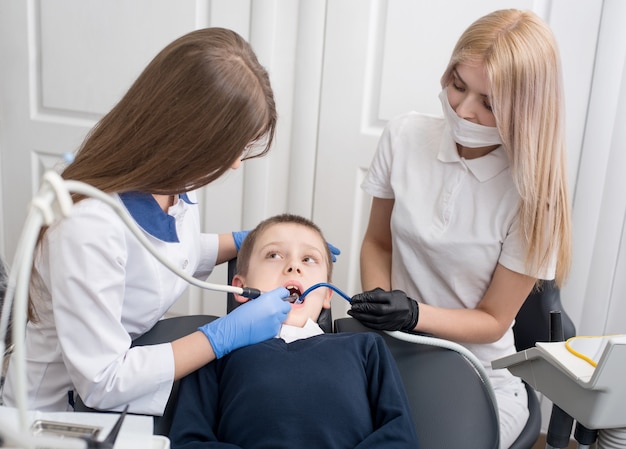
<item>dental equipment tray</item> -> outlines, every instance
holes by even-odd
[[[513,374],[521,378],[537,390],[542,393],[581,424],[590,429],[604,429],[626,427],[626,384],[624,380],[626,372],[626,339],[609,336],[596,367],[567,350],[565,342],[539,343],[534,347],[493,361],[491,366],[495,369],[506,368]]]
[[[39,420],[34,421],[31,427],[33,435],[50,435],[66,437],[87,438],[96,438],[100,432],[102,428],[98,426],[94,426],[79,424],[71,424],[63,422],[38,419]]]

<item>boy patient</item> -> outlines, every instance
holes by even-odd
[[[202,448],[386,448],[418,448],[418,442],[403,385],[395,363],[382,337],[374,333],[355,333],[325,334],[316,322],[322,310],[330,308],[332,290],[322,286],[307,294],[302,304],[294,304],[277,338],[239,349],[205,366],[181,380],[179,394],[169,438],[173,449]],[[318,227],[303,217],[285,214],[266,219],[247,235],[239,252],[233,285],[269,291],[281,286],[300,294],[314,284],[331,281],[332,261],[326,241]]]

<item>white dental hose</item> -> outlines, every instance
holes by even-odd
[[[498,427],[499,429],[499,415],[496,397],[493,388],[486,370],[481,362],[473,353],[463,346],[455,342],[439,338],[422,335],[411,334],[399,331],[385,331],[385,333],[397,339],[412,343],[434,346],[448,349],[459,353],[473,366],[487,390],[493,405]]]
[[[46,173],[40,190],[31,202],[28,213],[16,250],[13,264],[9,272],[9,277],[0,320],[0,353],[5,354],[5,343],[11,309],[13,305],[13,317],[12,336],[14,345],[12,363],[15,363],[16,376],[15,395],[19,421],[19,430],[11,429],[7,422],[0,422],[0,436],[5,440],[4,444],[16,445],[21,448],[35,449],[37,447],[64,448],[87,448],[87,443],[78,439],[33,436],[29,433],[26,415],[27,405],[24,343],[28,304],[28,290],[34,251],[41,226],[52,224],[57,217],[68,216],[73,201],[64,187],[62,178],[54,172]]]
[[[101,200],[113,208],[125,224],[145,248],[170,270],[191,284],[204,289],[237,294],[250,298],[257,297],[261,292],[255,289],[208,283],[199,280],[182,271],[161,255],[149,241],[125,209],[111,196],[88,184],[64,179],[54,171],[47,171],[43,177],[41,188],[31,201],[28,212],[16,250],[13,263],[10,270],[4,302],[0,316],[0,354],[4,354],[6,349],[5,344],[11,308],[13,308],[13,316],[12,337],[14,344],[12,363],[15,363],[15,397],[20,427],[18,431],[9,427],[7,423],[0,422],[0,439],[5,438],[5,442],[21,448],[31,448],[40,447],[64,449],[81,449],[86,447],[86,442],[78,439],[34,436],[29,433],[26,411],[27,407],[25,355],[24,343],[27,318],[29,285],[34,253],[41,228],[70,215],[73,204],[71,193],[76,193]]]

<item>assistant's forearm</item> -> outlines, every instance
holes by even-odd
[[[420,304],[420,315],[417,330],[434,334],[441,337],[461,342],[474,343],[488,343],[498,341],[510,327],[521,306],[532,289],[537,279],[529,276],[514,272],[498,264],[489,287],[475,309],[451,309],[436,307]]]
[[[479,309],[451,309],[432,306],[419,303],[419,320],[415,330],[421,332],[431,334],[437,337],[463,343],[475,343],[482,344],[495,342],[503,336],[503,328],[496,318],[486,312]]]
[[[377,287],[387,290],[391,290],[391,250],[384,248],[369,240],[364,240],[361,250],[360,258],[361,280],[361,284],[363,291],[371,290]]]

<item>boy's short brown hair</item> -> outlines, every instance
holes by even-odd
[[[295,224],[303,226],[313,230],[318,233],[323,242],[327,242],[320,228],[310,220],[301,216],[293,214],[280,214],[266,219],[261,222],[247,235],[242,244],[237,257],[236,273],[243,276],[247,274],[251,255],[258,236],[270,227],[279,224]],[[325,259],[327,267],[328,277],[327,281],[331,283],[333,265],[331,261],[332,257],[329,246],[325,243]]]

